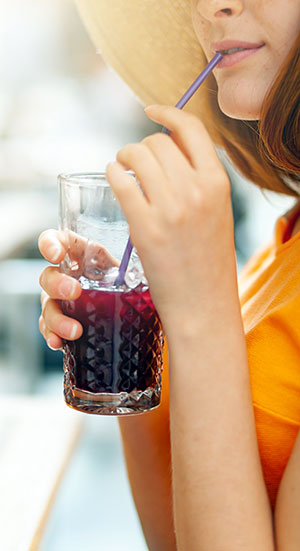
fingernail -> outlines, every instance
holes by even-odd
[[[60,332],[63,337],[71,340],[75,339],[77,328],[76,324],[71,321],[63,321],[60,325]]]
[[[151,104],[153,105],[146,106],[144,109],[145,113],[147,110],[153,109],[151,108],[157,107],[157,104]]]
[[[49,253],[49,258],[50,258],[52,262],[56,262],[61,254],[62,250],[60,246],[56,245],[52,245],[49,250],[48,255]]]
[[[65,277],[64,278],[60,284],[58,289],[60,294],[62,298],[71,298],[74,293],[76,285],[76,281],[74,278],[70,279]]]

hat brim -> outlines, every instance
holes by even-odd
[[[75,0],[82,19],[94,44],[105,60],[120,76],[128,85],[143,104],[161,103],[173,105],[177,102],[201,71],[207,62],[193,29],[189,0],[107,0]],[[197,93],[190,103],[190,110],[200,113],[201,94]]]

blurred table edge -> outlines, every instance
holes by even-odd
[[[0,548],[9,551],[39,551],[41,541],[56,494],[79,438],[84,424],[84,415],[72,410],[65,405],[64,401],[47,397],[40,397],[16,394],[8,396],[0,394],[0,438],[1,442],[0,459],[0,490],[1,500],[5,507],[0,516]]]

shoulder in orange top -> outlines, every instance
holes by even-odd
[[[265,480],[272,507],[274,508],[279,485],[298,433],[300,424],[300,232],[290,238],[292,226],[300,212],[299,204],[277,220],[273,241],[260,249],[245,266],[239,277],[240,302],[247,344],[252,394],[259,450]]]

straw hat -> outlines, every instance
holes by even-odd
[[[193,82],[207,62],[194,32],[192,23],[190,1],[186,0],[75,0],[84,23],[98,51],[102,54],[104,59],[121,77],[144,104],[160,103],[173,105],[179,100],[189,86]],[[195,112],[199,112],[201,96],[198,92],[190,102],[189,109]]]

